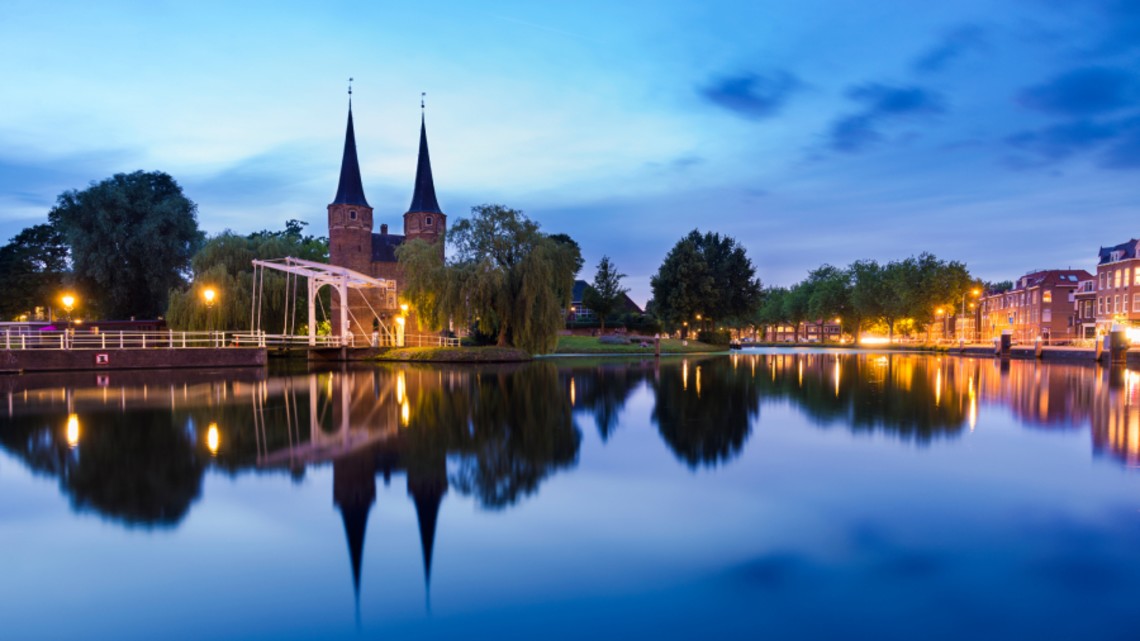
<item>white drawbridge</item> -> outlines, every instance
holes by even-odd
[[[358,333],[365,337],[374,332],[373,327],[378,327],[378,343],[390,345],[403,345],[403,323],[397,323],[394,333],[387,325],[362,291],[360,295],[372,314],[374,324],[363,325],[351,313],[348,302],[348,294],[350,290],[380,290],[387,308],[396,308],[396,281],[389,279],[378,279],[347,268],[290,257],[278,259],[252,261],[254,268],[251,319],[253,333],[262,332],[261,304],[264,293],[264,270],[268,269],[286,273],[286,299],[285,321],[283,335],[291,336],[290,319],[295,315],[290,312],[289,304],[296,299],[296,289],[301,278],[305,278],[307,287],[308,345],[317,346],[316,325],[316,306],[320,289],[327,285],[335,288],[339,297],[339,318],[331,321],[338,322],[340,345],[346,346],[351,344],[353,334]],[[357,331],[351,331],[354,325]]]

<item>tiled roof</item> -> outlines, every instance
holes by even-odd
[[[402,244],[405,239],[404,235],[384,234],[378,234],[374,233],[372,236],[372,262],[396,262],[395,250]]]

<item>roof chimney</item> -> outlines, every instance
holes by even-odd
[[[381,234],[382,235],[387,235],[388,233],[388,225],[386,224],[381,224],[380,228]]]

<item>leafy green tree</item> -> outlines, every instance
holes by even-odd
[[[495,333],[497,345],[517,347],[533,353],[548,353],[556,347],[558,330],[564,326],[563,310],[569,306],[574,277],[581,262],[575,243],[560,242],[541,232],[538,223],[530,220],[522,212],[499,205],[473,206],[471,218],[458,220],[448,231],[447,239],[455,248],[452,258],[446,263],[438,246],[417,239],[402,245],[396,253],[406,276],[404,296],[415,309],[422,323],[434,328],[441,327],[449,318],[476,325],[482,333]]]
[[[192,279],[190,285],[172,290],[166,317],[171,328],[186,330],[246,330],[252,326],[253,259],[266,260],[293,257],[316,262],[328,262],[328,242],[326,238],[303,234],[305,222],[289,220],[284,231],[264,230],[245,236],[226,231],[210,239],[194,256],[191,262]],[[263,328],[270,332],[301,333],[302,324],[307,321],[307,291],[305,285],[280,273],[267,270],[259,287],[263,287],[261,315]],[[211,310],[207,308],[201,297],[207,286],[217,291],[217,302]],[[318,307],[328,308],[328,291],[324,289]]]
[[[625,295],[629,290],[621,287],[621,279],[627,275],[617,272],[608,256],[603,256],[598,265],[592,285],[587,287],[583,295],[583,304],[594,311],[599,318],[601,333],[605,332],[605,319],[619,309],[621,303]]]
[[[204,241],[198,227],[195,204],[183,195],[181,187],[166,173],[137,171],[130,174],[117,174],[82,191],[73,190],[62,193],[49,214],[50,222],[59,229],[70,249],[74,276],[88,303],[104,318],[155,317],[165,312],[170,289],[184,284],[192,256]]]
[[[753,316],[761,300],[761,283],[755,276],[755,270],[743,247],[730,237],[710,232],[703,235],[694,229],[671,249],[651,282],[656,311],[662,319],[676,326],[701,314],[705,319],[715,319],[719,324],[730,325],[741,323]]]
[[[806,280],[789,289],[787,295],[783,297],[782,308],[784,317],[793,327],[794,334],[793,338],[796,343],[800,340],[800,327],[809,318],[809,307],[812,290],[812,284]]]
[[[848,314],[851,308],[851,281],[849,272],[826,264],[810,272],[806,282],[809,283],[810,293],[808,300],[808,316],[819,324],[821,342],[827,339],[823,331],[823,324],[834,318],[842,318]]]
[[[784,299],[789,295],[789,289],[782,287],[772,287],[762,290],[762,303],[758,308],[754,319],[758,325],[765,326],[765,333],[769,327],[780,326],[788,321],[784,313]],[[766,340],[773,340],[775,337],[765,335]]]
[[[24,314],[30,314],[38,306],[49,306],[60,293],[67,270],[68,251],[62,235],[57,228],[49,224],[41,224],[24,229],[0,249],[0,283],[4,283],[4,296],[0,298],[0,317],[14,319]]]

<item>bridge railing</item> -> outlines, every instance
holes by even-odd
[[[4,330],[0,335],[0,349],[11,350],[42,349],[74,350],[137,349],[175,349],[241,347],[310,347],[310,338],[306,335],[279,335],[262,332],[184,331],[169,330],[146,332],[139,331],[95,332],[77,329],[58,331],[24,331]],[[340,347],[397,346],[394,340],[374,344],[350,334],[344,342],[340,336],[323,335],[314,337],[314,347]],[[402,346],[415,347],[440,346],[459,347],[459,339],[435,335],[406,334]]]

